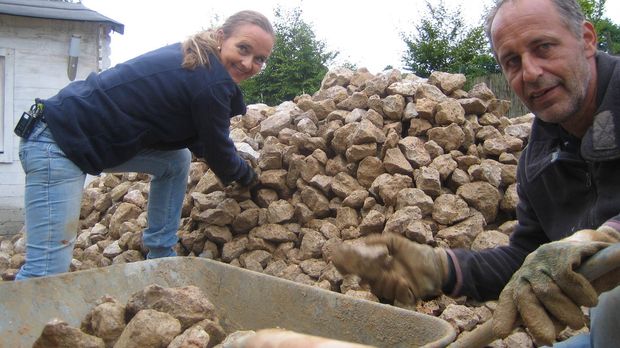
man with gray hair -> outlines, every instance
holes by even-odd
[[[365,244],[386,247],[391,257],[391,262],[375,261],[384,269],[380,272],[374,267],[357,267],[356,253],[344,248],[334,256],[334,264],[344,273],[355,273],[370,284],[375,294],[382,298],[407,303],[445,293],[454,296],[464,295],[482,301],[500,298],[493,319],[494,332],[503,338],[511,333],[519,316],[538,345],[552,345],[560,331],[568,326],[576,330],[586,325],[581,306],[592,307],[590,333],[577,336],[556,345],[609,347],[617,346],[620,338],[620,270],[590,282],[575,271],[587,258],[611,244],[620,242],[620,59],[597,50],[597,38],[593,25],[585,20],[576,0],[499,0],[487,19],[487,33],[495,56],[512,89],[535,116],[529,143],[519,159],[517,183],[519,199],[517,210],[518,224],[507,245],[477,252],[463,249],[434,248],[416,243],[400,235],[369,236]]]

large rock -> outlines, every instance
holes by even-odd
[[[32,347],[35,348],[56,348],[73,347],[96,348],[105,348],[105,343],[101,338],[84,333],[80,329],[71,327],[65,322],[59,319],[54,319],[44,326],[42,333],[35,341]]]
[[[171,343],[174,338],[182,332],[180,321],[176,319],[170,314],[151,309],[145,309],[139,311],[130,321],[114,346],[116,348],[149,348],[166,347]]]
[[[178,288],[166,288],[156,285],[151,285],[142,290],[137,292],[132,295],[126,306],[127,317],[131,318],[142,310],[154,310],[168,314],[179,321],[180,325],[180,329],[185,329],[202,320],[215,318],[215,309],[213,305],[206,297],[199,288],[193,286],[189,286]]]

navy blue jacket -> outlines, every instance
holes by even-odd
[[[236,180],[245,175],[250,168],[239,156],[229,136],[230,117],[246,113],[241,90],[215,56],[210,56],[210,68],[200,67],[192,71],[181,67],[183,56],[180,42],[147,53],[97,74],[92,72],[85,80],[71,83],[54,96],[44,101],[44,116],[58,145],[73,162],[85,172],[96,175],[106,169],[127,161],[144,148],[167,150],[189,148],[196,156],[204,158],[218,177],[225,183]]]
[[[575,138],[564,131],[559,125],[547,123],[535,118],[529,142],[519,161],[517,177],[519,201],[517,208],[518,225],[511,236],[509,245],[476,252],[462,249],[453,250],[457,260],[453,266],[461,270],[463,284],[449,285],[444,291],[458,295],[466,295],[481,301],[496,299],[513,274],[521,265],[525,257],[542,244],[561,239],[581,229],[595,229],[607,221],[620,221],[620,58],[598,52],[597,57],[597,110],[594,122],[582,139]]]

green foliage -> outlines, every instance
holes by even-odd
[[[481,76],[490,73],[496,73],[501,71],[493,56],[487,43],[487,39],[484,31],[484,27],[481,25],[470,29],[465,36],[454,48],[451,53],[454,55],[454,68],[459,67],[459,72],[471,77]]]
[[[588,21],[595,22],[601,19],[603,15],[605,6],[606,0],[577,0],[585,16]]]
[[[612,23],[609,19],[605,18],[596,23],[595,27],[597,28],[598,37],[599,41],[598,46],[599,49],[614,55],[620,55],[620,26]]]
[[[276,19],[274,25],[274,29],[276,33],[276,40],[274,49],[263,71],[256,76],[241,83],[241,87],[244,93],[244,97],[247,104],[258,103],[264,103],[268,105],[277,105],[284,101],[293,100],[295,96],[306,93],[311,94],[317,91],[320,87],[321,81],[328,70],[327,65],[337,56],[338,52],[327,52],[324,43],[317,40],[311,26],[301,19],[302,11],[299,7],[289,11],[283,11],[279,6],[274,12]]]
[[[340,67],[350,69],[348,70],[356,71],[358,69],[357,65],[351,62],[347,61],[346,61],[341,64],[340,63]]]
[[[452,73],[463,73],[469,78],[500,71],[492,55],[484,34],[483,26],[479,25],[472,28],[467,27],[461,14],[460,7],[449,11],[442,0],[435,5],[426,0],[427,13],[415,28],[415,32],[410,34],[401,33],[401,36],[407,47],[402,61],[405,68],[422,77],[429,76],[432,71],[440,71]]]
[[[606,0],[579,0],[579,3],[587,20],[591,22],[594,26],[598,35],[598,48],[603,51],[613,54],[620,54],[620,26],[612,22],[607,18],[604,17]]]

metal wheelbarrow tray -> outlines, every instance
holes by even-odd
[[[303,333],[382,347],[412,347],[417,346],[444,347],[454,340],[455,332],[450,324],[439,318],[396,307],[355,298],[334,292],[251,271],[208,259],[191,257],[174,257],[124,264],[15,282],[0,283],[0,347],[30,347],[40,334],[45,324],[53,318],[59,318],[78,328],[81,321],[103,295],[109,295],[124,303],[136,292],[151,284],[172,287],[194,285],[200,288],[215,306],[222,326],[228,333],[239,330],[254,330],[279,327]]]

